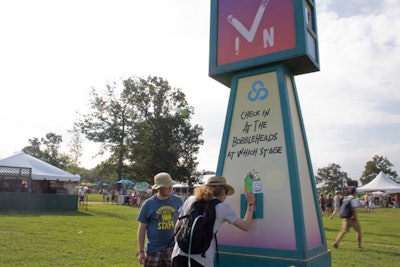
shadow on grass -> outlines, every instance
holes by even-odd
[[[326,228],[325,226],[324,230],[325,232],[329,231],[327,232],[336,232],[340,231],[341,228],[337,229],[338,228],[331,229],[333,228]]]
[[[7,216],[18,217],[32,217],[49,216],[47,215],[56,216],[69,216],[67,217],[74,216],[95,216],[92,214],[90,214],[86,212],[80,211],[15,211],[11,210],[9,211],[4,211],[0,212],[0,217],[3,216],[3,217]]]
[[[132,217],[129,215],[135,216],[134,214],[138,215],[137,214],[140,209],[139,207],[132,207],[124,205],[103,205],[93,204],[95,205],[90,205],[86,207],[80,207],[80,211],[89,213],[94,215],[97,216],[97,215],[105,217],[116,218],[123,220],[128,221],[132,220]]]
[[[400,235],[395,235],[398,233],[394,234],[396,233],[391,233],[385,234],[380,232],[380,233],[366,231],[362,231],[362,234],[369,237],[370,238],[374,238],[379,239],[381,237],[393,238],[393,237],[397,239],[400,238]]]

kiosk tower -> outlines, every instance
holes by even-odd
[[[327,249],[325,236],[319,210],[312,167],[294,79],[295,75],[319,71],[319,61],[315,6],[314,0],[211,0],[211,29],[209,75],[231,89],[217,170],[217,175],[225,176],[238,193],[225,200],[244,215],[246,207],[244,192],[253,191],[256,196],[256,209],[251,231],[246,232],[237,231],[233,226],[224,224],[218,234],[220,266],[331,266],[331,255]]]

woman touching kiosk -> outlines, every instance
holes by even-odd
[[[214,176],[209,178],[206,184],[195,189],[194,194],[186,200],[183,206],[179,209],[180,217],[186,215],[189,211],[194,202],[201,200],[209,201],[213,199],[217,199],[221,202],[215,206],[216,216],[213,231],[215,234],[225,221],[231,224],[242,230],[247,231],[251,228],[253,217],[253,213],[255,209],[255,197],[253,193],[246,193],[247,208],[246,213],[243,219],[238,216],[233,208],[224,202],[226,197],[234,194],[234,188],[226,182],[225,178],[221,176]],[[191,254],[190,257],[191,267],[201,266],[214,266],[214,256],[216,248],[215,239],[214,237],[209,247],[205,253],[205,258],[200,254]],[[172,253],[173,267],[177,267],[188,266],[188,254],[181,250],[176,242]],[[180,220],[176,225],[176,229],[179,229]]]

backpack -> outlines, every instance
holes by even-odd
[[[339,216],[342,218],[351,218],[353,215],[353,211],[351,203],[351,198],[346,198],[343,202],[343,203],[340,208],[339,212]]]
[[[209,201],[199,200],[194,202],[191,207],[187,215],[185,215],[179,218],[180,222],[180,227],[176,234],[176,241],[180,249],[189,255],[189,259],[191,254],[200,254],[205,258],[205,253],[210,246],[212,239],[216,235],[213,231],[214,224],[216,216],[215,206],[222,202],[216,198]]]

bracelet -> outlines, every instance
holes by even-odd
[[[142,250],[136,253],[136,257],[140,255],[140,253],[144,253],[144,251]]]
[[[252,204],[249,204],[247,208],[250,212],[254,212],[256,208],[255,205],[255,203],[250,203]]]

